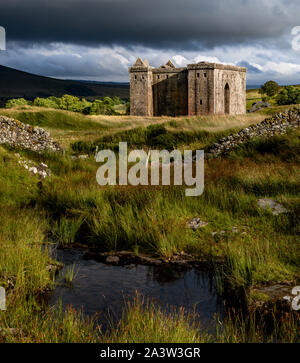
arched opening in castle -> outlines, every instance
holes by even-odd
[[[158,68],[150,67],[147,60],[143,61],[139,57],[135,64],[129,68],[130,80],[130,114],[136,116],[191,116],[213,114],[232,114],[230,115],[243,114],[246,112],[246,68],[242,67],[212,63],[202,62],[195,64],[190,64],[183,68],[176,68],[170,60],[164,65]]]

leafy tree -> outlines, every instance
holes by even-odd
[[[115,96],[112,98],[112,100],[114,105],[119,105],[124,103],[119,97]]]
[[[35,106],[41,107],[54,108],[59,108],[59,106],[58,102],[51,98],[52,97],[46,98],[40,98],[38,97],[34,99],[33,104]]]
[[[260,92],[263,96],[265,94],[270,97],[274,97],[278,92],[280,87],[279,86],[277,82],[270,80],[272,81],[268,81],[260,88]]]
[[[130,115],[130,102],[127,102],[126,105],[126,114],[125,112],[126,115]]]
[[[15,99],[10,99],[10,100],[6,102],[5,106],[6,108],[10,108],[18,106],[29,105],[31,104],[30,101],[25,100],[27,99],[22,98],[19,98]]]
[[[298,88],[291,86],[285,86],[283,90],[282,89],[276,98],[276,100],[278,105],[282,105],[299,104],[300,102],[300,88]]]
[[[114,104],[113,100],[109,97],[104,97],[103,99],[103,103],[106,105],[114,106]]]
[[[90,102],[83,98],[81,99],[75,96],[65,94],[60,98],[52,96],[46,98],[42,98],[38,97],[34,99],[33,104],[34,106],[52,108],[84,113],[85,114],[97,115],[101,114],[106,115],[117,115],[118,113],[114,110],[114,106],[124,103],[119,97],[114,97],[112,98],[108,97]],[[6,104],[6,107],[12,107],[22,105],[32,104],[31,102],[26,100],[23,98],[9,100]]]

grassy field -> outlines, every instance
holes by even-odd
[[[300,131],[266,140],[254,140],[233,152],[225,159],[208,160],[205,165],[205,192],[200,198],[185,198],[184,187],[101,187],[94,180],[98,166],[91,153],[87,160],[73,160],[74,144],[82,141],[83,149],[92,143],[110,146],[119,140],[128,141],[131,148],[149,145],[149,125],[160,124],[164,136],[159,139],[162,147],[174,142],[179,149],[201,149],[234,131],[262,121],[268,113],[288,108],[279,107],[241,116],[217,116],[169,118],[147,118],[124,116],[86,116],[64,111],[26,107],[0,110],[0,114],[16,118],[25,123],[41,126],[50,131],[52,136],[65,146],[65,156],[48,153],[40,154],[17,150],[22,156],[31,160],[45,162],[52,170],[52,177],[38,184],[38,178],[19,166],[15,151],[0,146],[0,198],[2,206],[0,224],[0,284],[8,290],[8,310],[0,313],[0,328],[16,328],[17,334],[6,333],[6,341],[106,341],[135,342],[139,341],[182,342],[209,341],[213,338],[201,332],[196,325],[189,325],[181,314],[167,315],[148,305],[148,309],[143,309],[138,301],[129,307],[118,327],[108,336],[95,329],[93,322],[84,320],[82,316],[72,311],[51,311],[40,303],[39,296],[53,287],[53,277],[49,271],[54,264],[43,246],[48,240],[56,241],[62,246],[71,246],[76,242],[97,247],[103,251],[131,250],[171,259],[183,251],[210,262],[213,267],[216,260],[223,260],[223,266],[217,270],[220,290],[226,286],[246,289],[257,284],[276,283],[298,283],[300,275],[300,197],[299,193]],[[251,321],[235,322],[229,319],[216,341],[263,341],[262,327]],[[291,212],[277,216],[258,208],[257,199],[266,197],[276,199]],[[289,328],[291,335],[277,339],[285,341],[299,340],[295,322],[288,320],[277,326],[276,337]],[[187,228],[186,222],[195,216],[209,223],[206,227],[196,231]],[[137,329],[145,334],[136,334]]]
[[[253,103],[257,102],[262,101],[262,96],[259,92],[259,89],[248,89],[246,92],[246,107],[248,111],[251,107],[252,107]],[[272,107],[270,109],[266,109],[267,114],[271,114],[278,109],[279,111],[281,107],[277,108],[276,96],[269,98],[268,101],[270,103]],[[278,93],[285,87],[280,85]],[[300,85],[294,85],[295,88],[299,88],[300,86]]]

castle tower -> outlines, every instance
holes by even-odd
[[[196,115],[213,114],[214,112],[214,70],[213,65],[205,62],[201,62],[196,64],[191,64],[187,66],[188,72],[188,115],[192,116]]]
[[[129,68],[130,78],[130,114],[136,116],[153,116],[152,97],[152,69],[148,64],[147,60],[143,61],[139,57],[134,65]]]
[[[244,114],[246,111],[246,68],[229,65],[219,64],[213,63],[202,62],[195,64],[191,64],[187,66],[188,72],[188,112],[189,116],[211,114],[229,114],[233,115],[238,114]]]

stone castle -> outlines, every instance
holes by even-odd
[[[140,116],[177,116],[188,115],[190,116],[212,114],[244,114],[246,111],[246,68],[221,64],[202,62],[195,64],[190,64],[183,68],[176,68],[170,60],[164,65],[158,68],[151,68],[146,60],[142,61],[139,57],[135,64],[129,68],[130,78],[130,111],[131,115]]]

